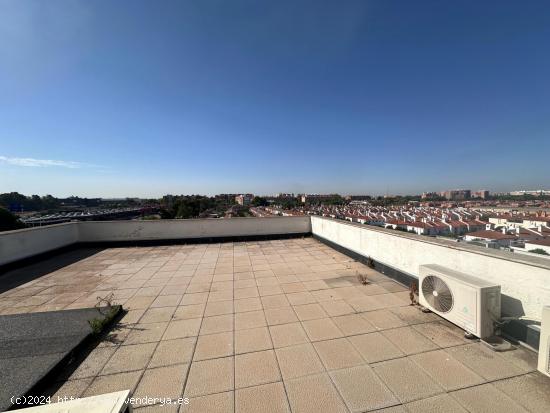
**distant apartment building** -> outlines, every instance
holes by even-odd
[[[241,194],[236,196],[235,197],[235,202],[240,205],[245,206],[250,205],[254,197],[254,195],[252,194]]]
[[[456,201],[470,199],[471,197],[471,190],[467,189],[459,189],[455,190],[448,190],[441,193],[441,196],[448,200]]]
[[[441,195],[435,192],[423,192],[421,196],[422,199],[432,199],[437,198]]]
[[[485,199],[489,198],[490,192],[487,190],[479,190],[474,192],[473,192],[472,196],[475,198],[478,198]]]

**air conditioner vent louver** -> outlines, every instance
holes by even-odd
[[[453,295],[447,284],[440,278],[432,275],[425,277],[422,281],[422,292],[426,300],[433,308],[442,313],[448,313],[453,307]]]

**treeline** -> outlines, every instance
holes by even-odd
[[[184,218],[182,219],[203,217],[213,213],[223,215],[230,206],[235,204],[234,199],[227,197],[211,197],[200,195],[182,195],[178,196],[164,196],[161,200],[161,216],[163,219]]]
[[[14,191],[10,193],[4,193],[0,194],[0,206],[13,212],[40,211],[56,210],[62,208],[81,208],[104,207],[108,208],[137,206],[139,202],[131,198],[116,200],[104,200],[100,198],[84,198],[73,196],[66,198],[56,198],[51,195],[41,196],[35,195],[27,196]],[[142,202],[157,203],[159,200],[142,200]]]

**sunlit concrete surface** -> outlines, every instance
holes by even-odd
[[[129,311],[106,339],[101,342],[69,377],[59,377],[51,391],[57,396],[81,397],[131,388],[135,397],[189,397],[188,405],[135,405],[136,412],[358,412],[379,410],[389,412],[492,412],[547,412],[550,408],[550,380],[536,372],[536,354],[522,348],[496,354],[479,342],[464,340],[462,331],[433,314],[425,314],[410,305],[407,288],[311,238],[272,241],[77,250],[5,275],[2,282],[10,288],[0,295],[0,313],[5,314],[89,307],[113,293],[115,301]],[[356,273],[367,274],[369,285],[360,284]]]

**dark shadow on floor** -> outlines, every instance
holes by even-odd
[[[0,272],[0,293],[2,293],[67,266],[94,255],[103,250],[103,248],[92,248],[87,247],[83,248],[76,248],[61,252],[54,252],[25,264],[21,267],[10,269],[4,273]]]

